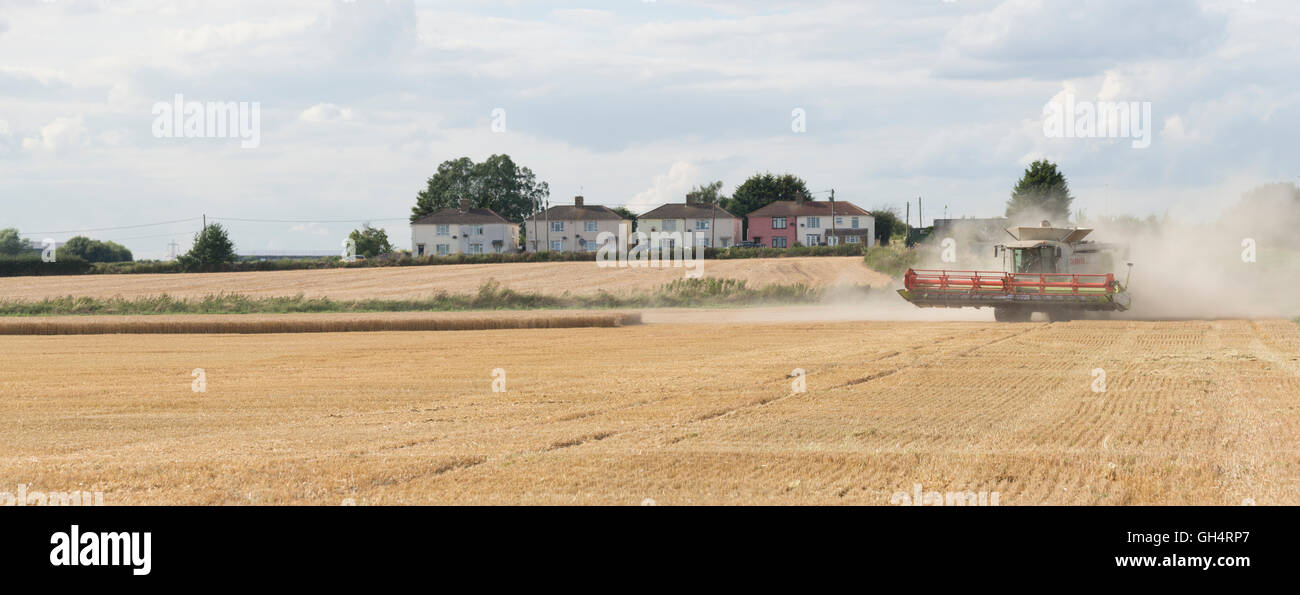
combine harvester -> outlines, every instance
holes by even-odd
[[[1042,312],[1052,321],[1067,321],[1078,317],[1084,311],[1124,311],[1129,309],[1128,278],[1121,285],[1112,272],[1112,254],[1122,247],[1083,240],[1093,229],[1054,228],[1046,220],[1041,227],[1020,227],[1007,231],[1015,241],[994,246],[994,257],[1002,256],[1004,272],[909,269],[904,278],[904,288],[897,291],[903,298],[919,307],[993,307],[996,321],[1017,322],[1028,321],[1033,312]]]

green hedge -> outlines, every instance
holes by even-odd
[[[92,265],[80,257],[60,257],[54,262],[44,262],[38,253],[21,255],[0,257],[0,277],[19,276],[66,275],[82,274],[91,270]]]
[[[415,257],[402,253],[347,263],[336,257],[302,260],[244,260],[212,268],[211,272],[230,272],[409,266],[428,266],[458,264],[477,264],[523,262],[595,262],[596,252],[532,252],[530,253],[472,254]],[[36,269],[29,265],[0,268],[0,276],[52,274],[152,274],[185,272],[177,261],[148,261],[105,263],[86,263],[78,259],[69,259],[66,265],[61,257],[59,267]],[[822,256],[862,256],[864,252],[861,244],[842,244],[837,246],[827,246],[779,248],[708,248],[703,252],[706,259],[732,259]],[[33,258],[40,265],[39,255]]]
[[[119,296],[106,298],[64,296],[35,301],[0,299],[0,316],[96,315],[194,314],[453,311],[460,310],[610,308],[648,307],[716,307],[775,304],[817,303],[829,290],[801,284],[750,286],[743,280],[725,279],[679,279],[651,291],[628,295],[614,295],[603,291],[593,295],[555,295],[511,290],[494,281],[483,282],[475,293],[451,294],[443,292],[425,297],[402,299],[337,300],[325,297],[283,296],[256,297],[238,294],[219,294],[190,298],[174,298],[167,295],[126,298]],[[854,286],[848,290],[866,296],[870,287]]]

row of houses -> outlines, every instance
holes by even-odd
[[[743,242],[764,247],[787,248],[799,244],[807,246],[855,244],[871,247],[875,240],[875,219],[869,212],[849,202],[799,200],[774,202],[750,213],[743,219],[714,204],[697,202],[688,196],[685,202],[664,204],[637,217],[636,231],[647,234],[680,232],[685,237],[694,237],[697,246],[727,248]],[[412,251],[414,256],[518,252],[522,249],[519,243],[519,222],[512,222],[488,208],[471,208],[467,199],[458,207],[441,209],[411,223]],[[602,205],[586,205],[583,196],[576,196],[573,204],[552,206],[525,219],[523,251],[594,252],[598,249],[597,238],[606,232],[631,244],[635,243],[631,220]]]

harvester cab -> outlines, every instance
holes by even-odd
[[[1070,320],[1083,311],[1122,311],[1128,309],[1130,302],[1126,284],[1116,280],[1114,274],[1115,254],[1124,250],[1123,246],[1093,242],[1084,239],[1094,230],[1082,228],[1054,228],[1046,221],[1039,227],[1024,226],[1006,230],[1013,240],[994,246],[994,257],[1002,256],[1003,271],[909,269],[904,278],[904,287],[898,294],[919,307],[993,307],[996,321],[1027,321],[1034,312],[1043,312],[1053,321]]]

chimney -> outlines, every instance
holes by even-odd
[[[470,204],[470,200],[467,198],[460,198],[460,210],[467,211],[471,208]]]
[[[805,197],[802,191],[796,191],[795,199],[796,205],[801,206],[805,203]]]
[[[584,207],[584,197],[580,195],[579,196],[575,196],[574,201],[574,205],[577,207]]]
[[[685,196],[685,205],[695,205],[697,201],[694,193],[687,193]]]
[[[1050,221],[1046,220],[1042,220],[1041,223],[1041,227],[1045,228],[1049,228],[1052,226]]]

